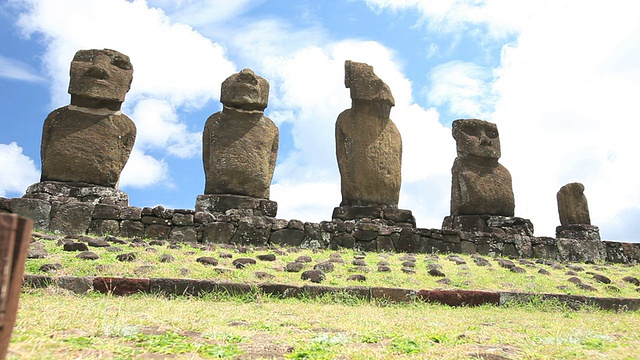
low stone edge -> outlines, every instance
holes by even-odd
[[[202,280],[167,278],[128,278],[106,277],[75,277],[69,276],[57,277],[42,275],[24,275],[23,287],[32,288],[41,288],[56,286],[80,294],[92,291],[120,296],[139,293],[172,296],[180,295],[199,296],[212,292],[225,292],[235,296],[255,292],[280,298],[296,297],[301,298],[345,294],[369,301],[400,303],[419,301],[442,304],[452,306],[479,306],[483,305],[506,306],[514,302],[555,301],[572,309],[579,309],[584,306],[590,306],[605,310],[624,311],[635,311],[640,309],[640,298],[608,298],[577,295],[506,292],[500,291],[456,290],[416,290],[397,288],[359,286],[337,287],[319,285],[305,285],[301,286],[275,283],[250,284]]]

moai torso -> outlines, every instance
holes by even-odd
[[[590,217],[587,200],[584,194],[584,186],[580,183],[569,183],[560,189],[557,194],[558,211],[561,225],[565,226],[573,224],[578,224],[591,225]]]
[[[367,206],[372,205],[397,206],[401,182],[402,141],[399,131],[389,117],[390,109],[394,104],[394,100],[387,85],[374,74],[372,67],[366,64],[347,61],[345,65],[345,85],[351,89],[352,107],[339,115],[336,124],[336,153],[341,176],[342,206]]]
[[[456,140],[458,156],[455,160],[452,169],[452,184],[451,215],[485,215],[514,216],[514,208],[515,208],[511,176],[508,170],[498,162],[500,151],[499,135],[495,124],[475,119],[453,121],[453,135]]]
[[[279,135],[278,127],[262,113],[267,105],[269,86],[266,80],[256,75],[248,68],[228,78],[223,84],[221,100],[224,105],[223,111],[214,114],[206,121],[203,137],[203,159],[206,179],[205,194],[224,194],[243,195],[258,198],[269,199],[270,187],[277,158]]]
[[[135,124],[125,115],[120,112],[120,107],[131,84],[133,69],[127,56],[116,51],[115,50],[81,50],[77,52],[71,64],[69,92],[71,96],[71,105],[54,110],[44,122],[41,148],[42,171],[41,181],[77,182],[115,188],[133,147],[136,134]]]

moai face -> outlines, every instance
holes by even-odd
[[[457,153],[459,157],[467,157],[469,156],[487,159],[499,159],[501,155],[499,135],[496,124],[481,120],[475,119],[462,119],[453,121],[453,136],[456,141],[457,149]]]
[[[238,73],[232,75],[222,83],[221,96],[220,100],[225,106],[245,110],[257,110],[261,111],[267,108],[269,92],[269,83],[263,78],[257,75],[250,69],[244,69]]]
[[[108,49],[102,50],[79,50],[75,55],[71,63],[70,74],[70,82],[68,91],[72,96],[76,95],[93,99],[104,100],[122,103],[126,94],[130,88],[133,76],[133,68],[128,56],[116,51]]]

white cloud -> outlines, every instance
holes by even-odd
[[[39,181],[40,175],[40,171],[36,168],[33,160],[27,156],[23,154],[23,149],[14,142],[7,144],[0,144],[0,163],[4,169],[0,173],[0,196],[5,197],[10,194],[22,196],[28,186]]]
[[[430,75],[431,85],[427,91],[427,96],[430,103],[436,106],[447,107],[449,112],[455,116],[465,118],[486,118],[489,112],[493,107],[491,88],[490,84],[491,74],[490,70],[472,63],[455,60],[440,65],[432,69]]]
[[[30,82],[41,82],[45,79],[39,75],[36,71],[27,64],[18,60],[6,57],[0,55],[0,78],[5,78],[18,80]]]
[[[158,6],[166,10],[174,21],[185,23],[195,27],[215,23],[223,22],[229,19],[234,18],[244,12],[251,6],[264,1],[265,0],[237,0],[233,1],[223,0],[208,0],[204,1],[200,0],[149,0],[149,6]]]
[[[169,172],[169,168],[167,164],[164,160],[159,160],[134,148],[130,157],[121,175],[119,184],[121,188],[142,188],[162,183],[166,186],[170,186]]]
[[[133,84],[122,109],[137,123],[138,132],[137,146],[139,161],[142,157],[142,152],[152,150],[183,158],[193,157],[200,153],[201,140],[199,132],[190,132],[188,123],[176,114],[181,110],[200,109],[210,100],[219,98],[221,82],[235,71],[235,65],[227,59],[222,46],[208,39],[185,24],[173,23],[161,9],[149,7],[145,1],[105,0],[84,1],[80,0],[60,0],[55,2],[42,0],[12,0],[18,4],[26,5],[25,11],[20,16],[18,23],[25,35],[37,33],[44,35],[47,46],[44,63],[47,72],[52,79],[52,108],[68,104],[69,98],[67,92],[70,61],[77,50],[95,48],[112,48],[129,55],[134,68]],[[145,158],[157,174],[162,173],[157,159]],[[129,178],[122,182],[141,187],[151,183]]]

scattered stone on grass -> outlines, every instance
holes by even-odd
[[[93,247],[109,247],[111,244],[105,240],[96,238],[86,237],[86,241],[88,246]]]
[[[598,290],[594,287],[588,284],[582,283],[578,284],[577,285],[577,286],[584,290],[591,291],[596,291]]]
[[[76,259],[77,258],[85,260],[96,260],[100,258],[96,253],[89,251],[84,251],[76,255]]]
[[[515,266],[508,269],[512,272],[517,273],[526,273],[526,270],[524,268],[516,266]]]
[[[365,260],[363,259],[354,259],[351,263],[352,265],[357,266],[367,266],[367,264]]]
[[[240,269],[241,269],[249,265],[254,265],[257,263],[255,259],[251,258],[238,258],[234,260],[233,260],[232,264],[235,268]]]
[[[416,272],[417,271],[413,268],[407,267],[403,267],[402,266],[401,271],[408,274],[415,274]]]
[[[186,276],[190,274],[190,270],[186,268],[180,268],[179,271],[182,276]]]
[[[613,285],[610,285],[606,286],[606,289],[613,292],[620,292],[620,289],[617,287]]]
[[[499,259],[497,260],[500,266],[504,268],[510,269],[514,267],[515,267],[515,265],[511,260],[503,259]]]
[[[236,252],[240,253],[241,254],[245,254],[251,252],[251,249],[247,247],[238,247],[237,249],[236,247]]]
[[[162,254],[159,259],[159,261],[163,263],[167,263],[175,261],[175,257],[170,254]]]
[[[435,282],[441,284],[446,285],[450,285],[451,283],[451,279],[445,277],[443,278],[438,280]]]
[[[122,248],[113,246],[110,246],[104,249],[108,252],[122,252],[123,250]]]
[[[95,266],[96,271],[99,273],[103,273],[109,271],[111,267],[107,265],[101,264],[99,264]]]
[[[353,267],[348,269],[349,272],[362,272],[366,273],[370,272],[370,271],[369,267],[365,266],[355,266]]]
[[[331,258],[341,258],[341,254],[339,252],[335,252],[333,253],[332,253],[328,256]]]
[[[273,250],[274,254],[281,256],[285,256],[287,253],[284,251],[279,249],[275,249]]]
[[[392,271],[390,267],[387,265],[379,265],[377,269],[378,272],[390,272]]]
[[[284,269],[287,272],[300,272],[305,267],[304,263],[298,261],[294,261],[287,264]]]
[[[301,279],[304,280],[308,280],[314,283],[320,283],[326,279],[325,275],[322,271],[318,270],[305,270],[301,275]]]
[[[44,243],[37,241],[35,242],[30,243],[27,256],[28,259],[34,259],[45,258],[48,254],[45,247]]]
[[[581,266],[576,264],[567,264],[566,267],[574,271],[579,272],[586,270]]]
[[[256,271],[258,272],[254,272],[254,277],[260,280],[265,280],[274,279],[275,277],[275,275],[266,272],[260,271]]]
[[[456,265],[461,265],[466,264],[466,260],[459,256],[454,255],[450,255],[449,257],[448,255],[448,260],[449,260],[456,263]]]
[[[488,267],[492,266],[488,260],[484,258],[480,257],[474,257],[474,263],[478,266],[484,267]]]
[[[389,266],[389,262],[385,261],[380,261],[375,265],[382,266]]]
[[[218,260],[212,257],[203,256],[196,259],[196,261],[202,264],[206,265],[217,266],[219,262],[218,261]]]
[[[233,255],[231,253],[221,252],[218,254],[220,258],[227,258],[229,259],[233,257]]]
[[[564,268],[565,267],[561,264],[557,263],[552,263],[554,264],[550,265],[552,269],[559,270],[563,270]]]
[[[582,280],[575,276],[571,277],[566,280],[569,282],[577,285],[582,283]]]
[[[606,276],[599,274],[595,274],[591,277],[593,277],[593,279],[601,283],[607,284],[611,284],[611,279]]]
[[[326,262],[322,262],[318,263],[314,266],[314,270],[319,270],[325,273],[331,272],[334,271],[334,264],[328,261]]]
[[[347,276],[347,281],[355,281],[362,282],[366,281],[366,276],[361,274],[353,274],[348,277]]]
[[[88,247],[87,244],[79,242],[70,242],[68,243],[64,243],[63,248],[64,251],[78,251],[82,252],[84,251],[88,251]]]
[[[416,261],[416,257],[414,255],[406,254],[401,257],[400,258],[401,261],[410,261],[415,263]]]
[[[120,254],[116,256],[116,259],[123,262],[131,262],[135,260],[136,258],[136,254],[134,253],[123,253],[125,254]]]
[[[157,249],[153,247],[148,247],[144,249],[146,250],[144,251],[154,253],[158,252],[158,249]]]
[[[149,245],[152,246],[162,246],[166,245],[167,242],[163,240],[151,240],[150,242],[149,240]]]
[[[54,271],[62,269],[62,265],[59,263],[54,263],[50,264],[43,264],[43,265],[39,267],[39,271],[48,272]]]
[[[333,257],[331,257],[327,260],[332,263],[343,264],[345,263],[343,259],[341,258]]]
[[[265,261],[275,261],[276,259],[276,255],[274,254],[259,254],[261,255],[257,255],[258,260]]]
[[[436,263],[431,263],[426,266],[431,270],[441,270],[442,268],[442,266],[440,264]]]
[[[360,255],[354,255],[354,259],[359,260],[363,260],[365,259],[365,255],[364,255],[358,254]]]
[[[630,276],[626,276],[622,278],[622,281],[629,283],[636,286],[640,286],[640,279]]]
[[[437,277],[445,277],[446,275],[441,271],[437,269],[430,269],[428,273],[429,273],[429,275]]]
[[[169,249],[173,249],[177,250],[182,249],[182,246],[178,244],[170,244],[166,247]]]
[[[579,274],[577,272],[570,270],[566,272],[565,271],[565,275],[572,276],[578,276]]]
[[[302,263],[307,263],[312,262],[312,258],[311,257],[306,255],[301,255],[303,256],[299,256],[295,261]]]
[[[124,240],[111,235],[107,235],[104,239],[109,242],[117,244],[125,244],[128,242]]]
[[[402,263],[402,267],[413,268],[415,267],[415,262],[411,261],[405,261]]]
[[[544,275],[551,276],[551,273],[545,269],[542,269],[542,268],[538,270],[538,274]]]
[[[231,269],[216,267],[212,269],[214,270],[213,271],[218,273],[219,274],[226,274],[231,273],[234,271]]]

